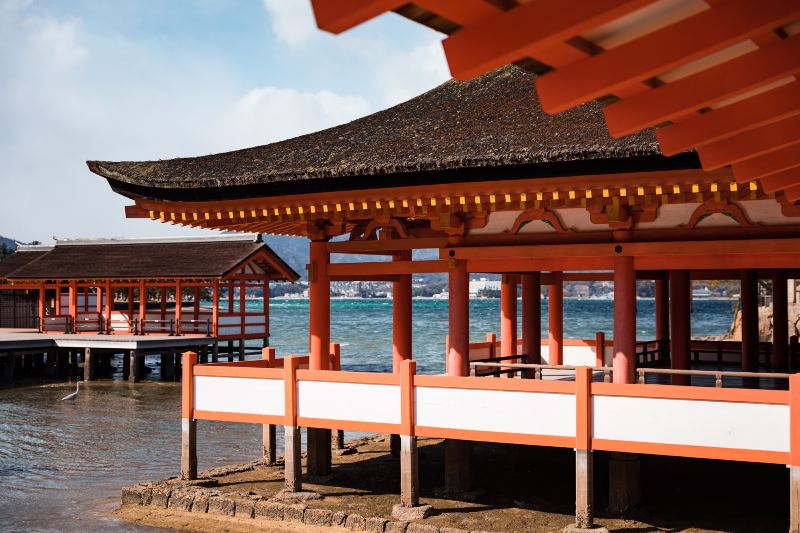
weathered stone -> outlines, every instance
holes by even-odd
[[[471,531],[458,528],[444,527],[440,527],[439,529],[439,533],[471,533],[469,532]]]
[[[405,533],[409,523],[404,521],[400,522],[396,521],[390,521],[385,524],[384,531],[386,533]]]
[[[214,496],[209,498],[208,513],[211,514],[234,516],[235,512],[235,501],[231,498],[220,496]]]
[[[235,501],[235,516],[245,518],[253,518],[255,501],[248,497],[249,498],[237,498]]]
[[[162,508],[166,508],[168,504],[171,493],[171,489],[166,486],[160,485],[162,486],[157,486],[152,489],[152,497],[150,505]]]
[[[347,447],[341,449],[333,450],[333,455],[336,456],[342,456],[358,454],[359,453],[357,449],[358,448],[351,447]]]
[[[209,502],[209,495],[204,492],[197,491],[194,496],[191,511],[197,513],[204,513],[208,512]]]
[[[299,502],[311,500],[319,500],[323,498],[321,494],[310,491],[297,491],[281,490],[273,496],[273,499],[278,501],[295,502]]]
[[[332,526],[336,526],[343,527],[345,526],[348,514],[342,511],[338,511],[333,513],[331,522]]]
[[[440,533],[439,527],[434,525],[428,524],[410,523],[406,529],[406,533]]]
[[[345,527],[352,531],[365,531],[366,527],[366,521],[364,517],[360,515],[356,514],[351,514],[346,517]]]
[[[126,486],[122,488],[122,505],[144,505],[143,501],[144,493],[150,489],[142,485],[133,485],[131,486]]]
[[[171,509],[182,511],[190,511],[192,507],[194,498],[194,492],[189,490],[174,490],[169,498],[168,507]]]
[[[384,533],[384,529],[386,524],[388,520],[381,518],[374,517],[366,519],[365,530],[371,533]]]
[[[591,528],[583,528],[579,527],[578,528],[576,524],[572,524],[565,527],[562,531],[564,533],[608,533],[608,529],[604,527],[600,526],[596,526]]]
[[[397,504],[393,506],[392,512],[392,516],[397,519],[403,521],[411,521],[425,518],[431,515],[433,510],[432,505],[404,506],[401,504]]]
[[[322,509],[306,508],[303,519],[306,524],[320,526],[324,526],[331,527],[333,512],[326,509]]]
[[[287,505],[284,509],[284,520],[294,522],[302,523],[305,510],[306,510],[306,506],[301,504],[296,504],[292,505]]]
[[[254,508],[254,513],[256,517],[264,518],[269,520],[280,521],[284,520],[284,513],[287,506],[283,504],[267,501],[256,501]]]

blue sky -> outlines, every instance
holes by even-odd
[[[449,78],[440,43],[441,35],[390,13],[337,37],[316,30],[308,0],[64,0],[60,1],[0,0],[0,99],[0,234],[24,241],[69,237],[166,235],[186,233],[178,227],[124,218],[122,206],[130,202],[110,191],[105,182],[87,171],[85,159],[153,159],[203,154],[267,143],[339,124],[403,101]]]

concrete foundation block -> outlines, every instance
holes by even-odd
[[[149,505],[162,508],[167,508],[169,500],[172,490],[166,487],[154,487],[152,490],[152,498]]]
[[[386,523],[388,523],[388,520],[381,518],[374,517],[372,518],[367,518],[365,525],[365,531],[371,533],[384,533]]]
[[[213,514],[229,516],[235,516],[235,501],[234,499],[222,496],[215,496],[210,498],[209,497],[208,513]]]
[[[190,511],[192,507],[194,498],[195,496],[194,491],[186,490],[181,490],[179,491],[173,491],[169,499],[168,506],[170,509],[174,509],[180,511]]]
[[[366,531],[366,520],[363,516],[356,514],[351,514],[347,516],[345,524],[345,528],[352,531]]]
[[[209,495],[204,492],[196,492],[192,505],[191,511],[195,513],[207,513],[209,505]]]
[[[292,505],[288,505],[284,510],[284,520],[287,521],[301,523],[303,522],[306,506],[302,504],[294,504]]]
[[[288,505],[267,501],[257,501],[254,505],[254,513],[255,517],[267,519],[267,520],[280,521],[284,520],[285,510]]]
[[[428,524],[410,523],[407,528],[406,533],[440,533],[440,528],[434,525]]]
[[[608,529],[604,527],[600,526],[595,526],[591,528],[583,528],[573,524],[565,527],[562,531],[562,533],[608,533]]]
[[[255,501],[249,498],[237,498],[235,501],[235,516],[245,518],[253,518],[254,512]]]
[[[337,511],[332,514],[331,525],[337,527],[344,527],[346,523],[347,516],[348,516],[346,512],[341,511]]]
[[[433,511],[433,507],[430,505],[404,506],[401,504],[397,504],[393,506],[392,512],[392,516],[398,520],[403,521],[410,521],[423,519],[431,515]]]
[[[317,526],[331,527],[332,521],[333,512],[326,509],[315,509],[309,508],[305,510],[303,519],[306,524]]]
[[[406,533],[407,528],[410,522],[400,521],[390,521],[385,524],[384,531],[386,533]]]

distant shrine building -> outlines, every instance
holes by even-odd
[[[299,276],[255,235],[232,235],[184,238],[59,240],[54,246],[20,246],[16,252],[0,262],[0,329],[38,330],[43,333],[89,333],[103,335],[204,335],[225,341],[262,340],[267,345],[269,334],[269,283],[278,280],[296,281]],[[248,305],[258,292],[258,305]]]
[[[471,489],[469,440],[560,447],[576,449],[577,523],[592,526],[592,451],[610,451],[610,502],[620,510],[636,504],[636,453],[800,465],[800,383],[787,373],[797,368],[787,324],[787,278],[795,278],[800,264],[800,207],[781,193],[767,191],[756,181],[738,182],[727,165],[707,172],[693,151],[665,158],[651,128],[613,139],[607,132],[601,105],[594,101],[553,116],[542,112],[533,86],[536,76],[518,67],[504,67],[468,81],[450,81],[410,101],[341,126],[273,144],[202,157],[142,162],[89,161],[90,170],[106,179],[114,191],[131,199],[126,215],[195,228],[302,236],[309,238],[309,354],[292,358],[204,365],[188,354],[185,379],[183,476],[195,477],[194,426],[197,419],[230,420],[285,426],[287,486],[294,491],[301,487],[299,427],[308,427],[308,473],[321,476],[331,469],[331,429],[399,434],[401,505],[418,506],[417,437],[446,438],[445,485],[450,492]],[[330,341],[330,283],[341,279],[393,282],[393,342],[373,357],[393,360],[392,374],[341,372]],[[426,376],[413,359],[411,275],[432,272],[448,274],[449,326],[429,342],[440,344],[447,374]],[[691,338],[691,281],[695,279],[737,279],[742,291],[742,341],[724,343]],[[605,280],[614,282],[613,336],[584,339],[564,339],[563,282]],[[470,275],[502,274],[499,336],[469,329]],[[636,281],[655,282],[655,338],[636,338]],[[771,280],[775,291],[773,341],[758,341],[758,280]],[[384,255],[392,260],[331,264],[331,253]],[[549,293],[549,332],[542,334],[541,289]],[[412,260],[412,249],[438,249],[436,260]],[[792,474],[792,497],[800,492],[800,474]],[[522,300],[521,329],[517,329],[517,296]],[[258,402],[245,391],[258,389]],[[772,382],[758,377],[769,370]],[[793,503],[792,522],[800,521]]]

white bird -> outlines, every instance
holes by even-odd
[[[75,392],[70,394],[66,396],[61,399],[63,401],[67,400],[74,401],[77,396],[79,391],[80,381],[77,382],[76,390]]]

